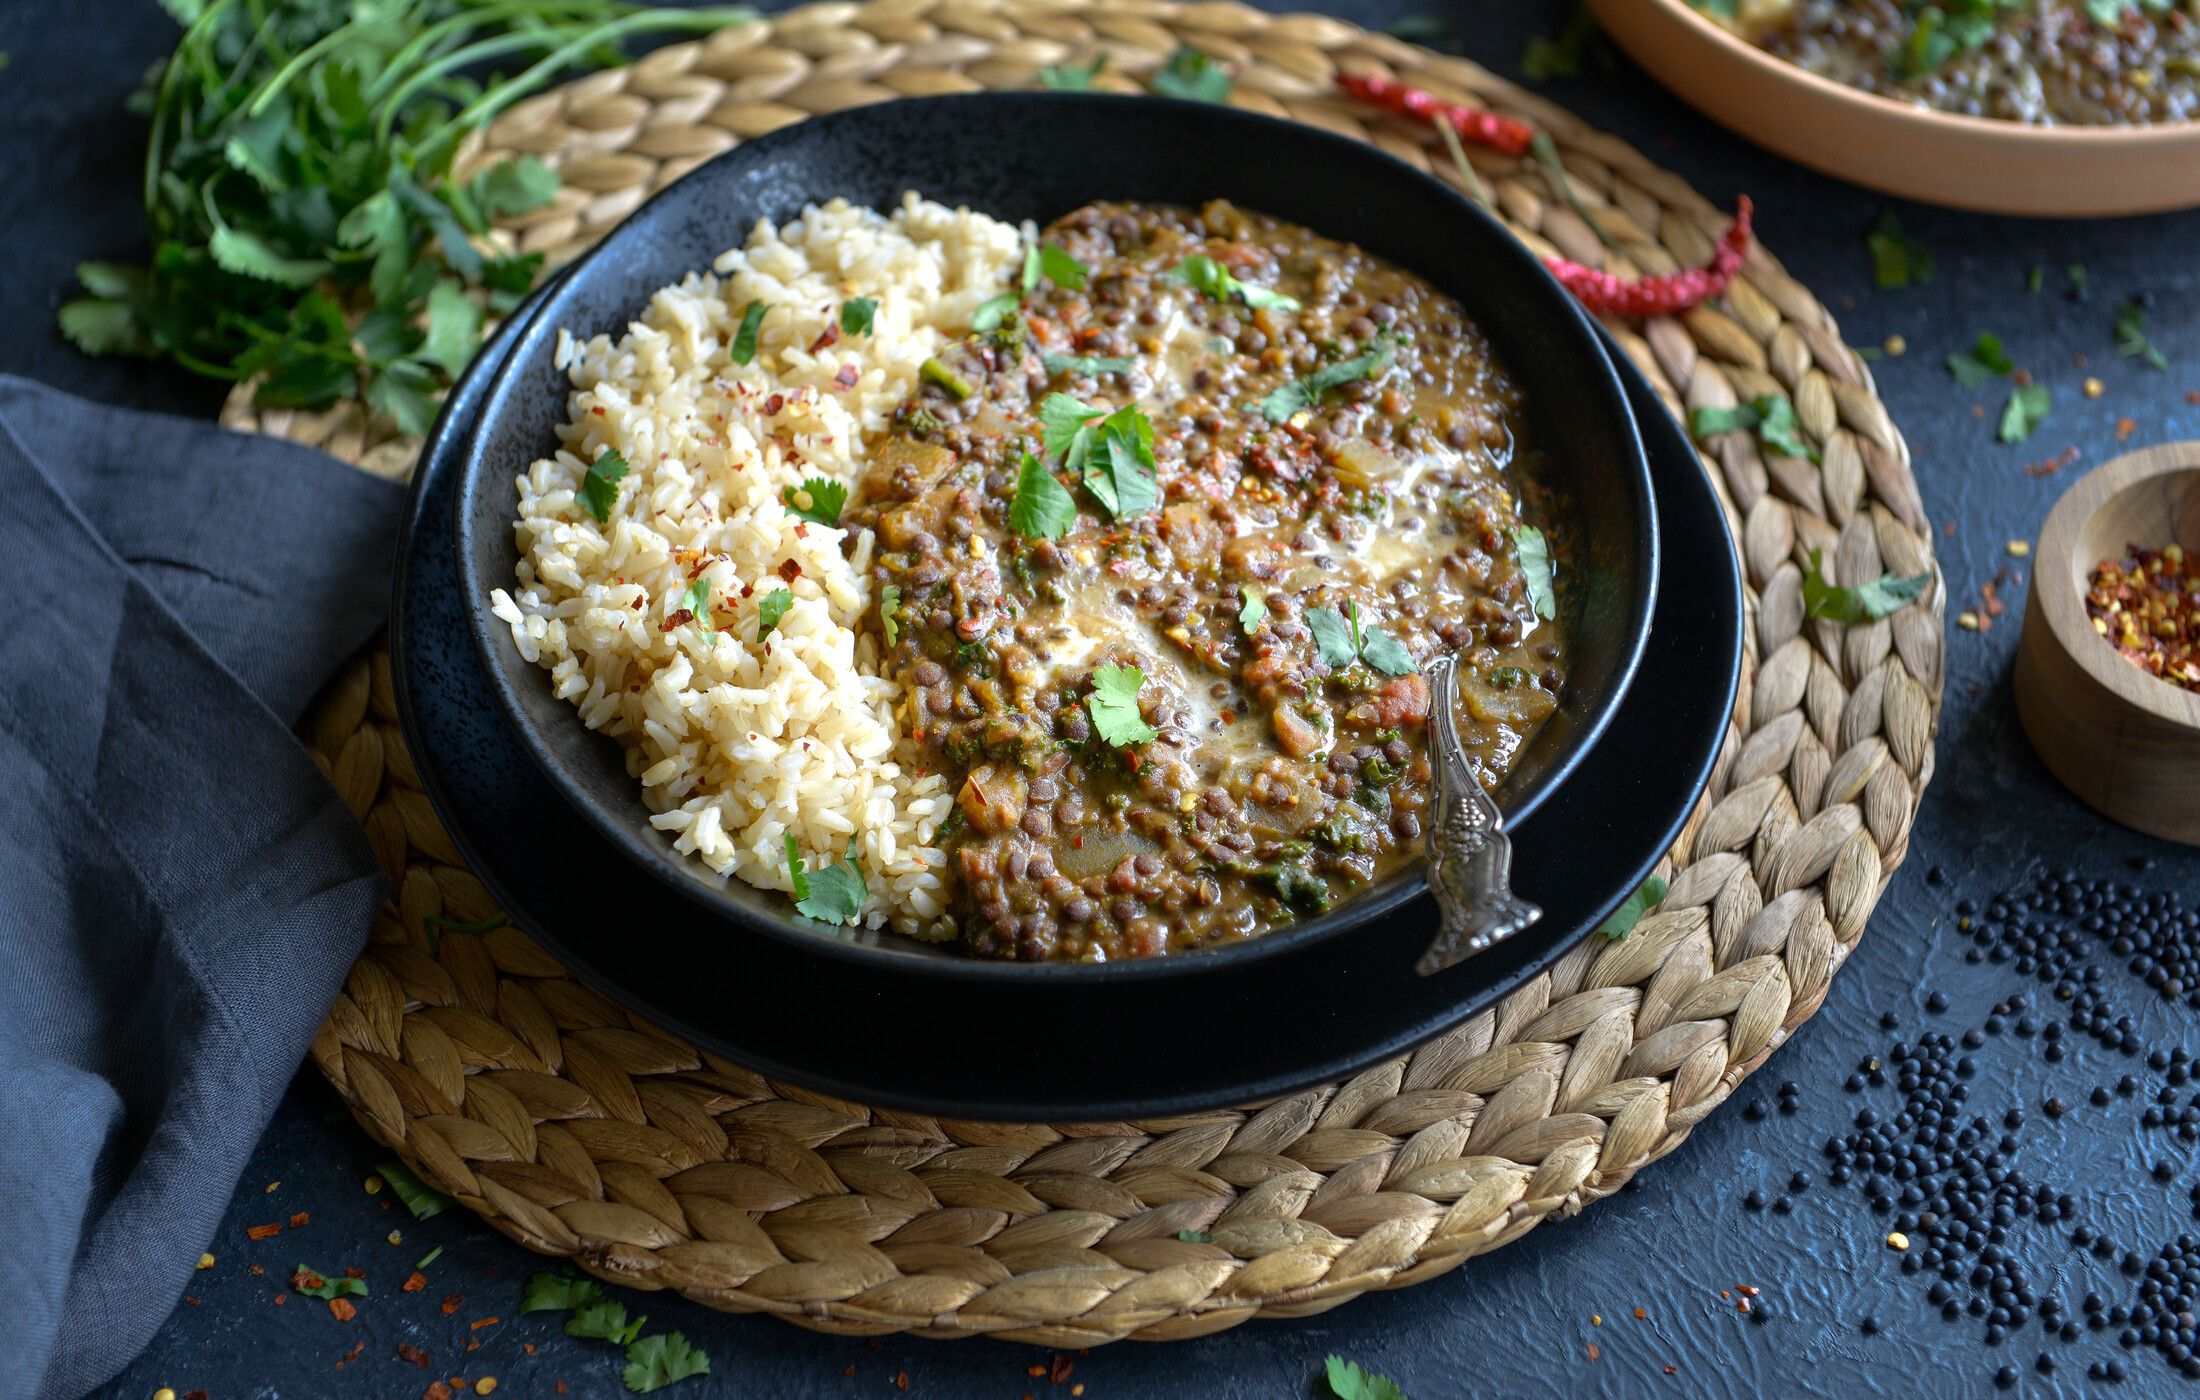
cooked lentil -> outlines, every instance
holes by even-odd
[[[1357,248],[1217,201],[1199,210],[1103,202],[1074,211],[1041,232],[1089,270],[1073,287],[1042,278],[1001,326],[952,346],[900,411],[851,511],[878,532],[873,591],[898,590],[897,623],[880,656],[906,699],[905,726],[959,791],[960,828],[946,836],[960,939],[977,955],[1009,959],[1102,961],[1158,955],[1259,934],[1348,898],[1417,856],[1432,783],[1424,729],[1430,689],[1420,675],[1322,661],[1308,612],[1346,612],[1403,646],[1416,667],[1441,648],[1460,653],[1467,757],[1493,786],[1556,704],[1567,673],[1563,628],[1537,616],[1512,533],[1532,518],[1563,558],[1568,535],[1523,434],[1522,395],[1455,300]],[[1040,451],[1039,404],[1060,392],[1104,412],[1135,403],[1151,418],[1159,508],[1116,519],[1086,492],[1061,538],[1024,538],[1009,519],[1025,451]],[[1136,665],[1150,744],[1104,742],[1087,707],[1096,669]],[[1387,368],[1332,388],[1280,423],[1262,404],[1275,391],[1388,344]],[[1168,274],[1193,255],[1210,256],[1245,283],[1298,299],[1297,311],[1208,296]],[[1246,626],[1248,593],[1263,597],[1266,615]]]
[[[2097,21],[2087,0],[1948,0],[1928,5],[1915,0],[1747,0],[1731,22],[1764,49],[1810,72],[1885,97],[1950,113],[2046,125],[2129,125],[2190,120],[2200,115],[2200,0],[2125,4],[2115,25]]]

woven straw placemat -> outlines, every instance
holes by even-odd
[[[1664,866],[1670,894],[1623,942],[1590,938],[1502,1002],[1414,1053],[1340,1082],[1254,1108],[1130,1123],[997,1125],[882,1112],[777,1083],[680,1042],[579,984],[515,927],[428,939],[424,918],[485,922],[497,912],[438,824],[400,737],[385,652],[362,657],[333,683],[306,736],[368,832],[395,891],[311,1052],[370,1135],[512,1238],[608,1279],[842,1333],[990,1334],[1058,1347],[1203,1335],[1256,1315],[1297,1316],[1436,1275],[1608,1194],[1675,1145],[1820,1004],[1897,864],[1934,762],[1945,597],[1904,443],[1826,309],[1760,248],[1723,299],[1679,317],[1610,327],[1675,408],[1787,393],[1823,462],[1767,454],[1739,433],[1706,455],[1746,566],[1748,621],[1743,691],[1707,796]],[[812,5],[579,80],[510,111],[468,158],[536,152],[561,172],[561,195],[499,236],[567,256],[702,159],[806,115],[907,95],[1032,86],[1039,67],[1109,54],[1101,86],[1134,90],[1180,45],[1196,45],[1236,73],[1234,103],[1344,131],[1455,180],[1431,130],[1370,114],[1331,90],[1339,68],[1369,68],[1531,121],[1554,138],[1577,194],[1615,243],[1611,253],[1534,165],[1474,153],[1482,185],[1532,248],[1640,272],[1704,261],[1726,215],[1624,144],[1474,66],[1324,17],[1155,0],[883,0]],[[1929,596],[1890,619],[1844,628],[1804,615],[1800,567],[1816,549],[1842,584],[1933,570]],[[240,396],[227,421],[312,442],[390,476],[407,471],[413,450],[348,407],[328,414],[258,413]]]

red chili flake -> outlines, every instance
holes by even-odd
[[[1633,1309],[1633,1316],[1638,1319],[1646,1319],[1648,1315],[1646,1309],[1639,1306]]]
[[[802,576],[803,571],[799,562],[791,558],[786,560],[778,567],[777,572],[784,582],[791,583]]]
[[[2122,443],[2128,440],[2136,431],[2138,426],[2135,420],[2127,416],[2119,416],[2115,423],[2115,436],[2118,443]]]
[[[265,1274],[264,1267],[258,1264],[252,1264],[248,1266],[248,1272],[255,1276],[260,1276]]]
[[[853,1378],[856,1372],[856,1368],[855,1364],[851,1362],[844,1369],[842,1375],[847,1378]]]
[[[183,1301],[190,1305],[195,1307],[200,1306],[200,1301],[197,1297],[186,1294]]]
[[[310,1223],[309,1213],[301,1211],[293,1215],[288,1222],[291,1228],[303,1227]]]
[[[1066,1383],[1076,1364],[1068,1357],[1058,1355],[1053,1358],[1049,1376],[1050,1381],[1057,1385]]]
[[[356,1341],[347,1354],[336,1363],[336,1368],[341,1369],[351,1361],[356,1359],[364,1351],[366,1344],[364,1340]]]
[[[1516,157],[1527,155],[1535,130],[1525,123],[1484,110],[1442,102],[1428,92],[1377,74],[1343,73],[1336,78],[1338,87],[1353,97],[1390,112],[1422,122],[1447,121],[1464,141]]]
[[[496,1315],[475,1320],[469,1324],[471,1330],[477,1330],[498,1324],[502,1319]]]
[[[1746,1296],[1753,1298],[1759,1296],[1761,1290],[1757,1287],[1744,1284],[1736,1284],[1736,1290]]]
[[[1678,1367],[1672,1364],[1668,1364],[1663,1367],[1663,1373],[1667,1375],[1672,1375],[1677,1374]]]
[[[343,1296],[327,1300],[329,1311],[337,1320],[348,1322],[356,1316],[356,1309],[349,1299]]]
[[[2200,389],[2187,390],[2183,398],[2188,405],[2200,406]]]
[[[606,410],[602,405],[592,406],[591,412],[596,416],[606,416]]]
[[[480,1349],[481,1345],[479,1339],[471,1339],[465,1344],[464,1351],[469,1354]]]
[[[533,1356],[537,1354],[537,1349],[534,1343],[528,1342],[522,1343],[523,1352],[529,1356]]]
[[[293,1273],[291,1280],[291,1287],[304,1291],[320,1287],[325,1284],[325,1279],[310,1269],[300,1268]]]
[[[270,1223],[249,1227],[246,1232],[249,1238],[256,1241],[271,1238],[280,1233],[283,1227],[280,1223]]]
[[[347,1267],[345,1273],[347,1277],[355,1279],[364,1279],[366,1276],[363,1270],[353,1267]]]
[[[440,1380],[431,1383],[422,1393],[422,1400],[451,1400],[452,1394],[450,1387]]]
[[[2025,475],[2035,478],[2043,478],[2051,476],[2080,459],[2082,452],[2078,446],[2072,445],[2056,456],[2024,467]]]
[[[277,1293],[272,1301],[274,1305],[279,1306],[285,1305],[289,1296],[287,1292]]]
[[[463,1302],[465,1295],[461,1293],[452,1293],[442,1300],[441,1309],[446,1315],[453,1314]]]
[[[809,353],[815,354],[837,342],[840,337],[840,330],[836,322],[827,322],[824,331],[809,345]]]
[[[554,1389],[556,1394],[562,1395],[567,1392],[567,1383],[564,1379],[559,1379],[554,1382]]]
[[[423,1370],[427,1369],[430,1363],[430,1356],[422,1349],[409,1343],[399,1343],[396,1347],[396,1353],[400,1359],[408,1362]]]
[[[904,1370],[897,1372],[894,1383],[899,1390],[906,1392],[910,1389],[910,1379],[907,1372]]]
[[[1048,1370],[1044,1364],[1034,1363],[1027,1367],[1027,1375],[1034,1378],[1042,1378],[1046,1376]]]
[[[661,632],[669,632],[694,620],[696,614],[690,609],[682,608],[669,615],[661,625]]]
[[[1586,1345],[1587,1358],[1592,1363],[1598,1361],[1601,1353],[1599,1348],[1595,1343],[1590,1343]]]
[[[768,397],[763,406],[765,416],[771,416],[779,414],[785,406],[786,398],[784,394],[774,393]]]
[[[419,1292],[425,1288],[426,1281],[423,1273],[416,1270],[410,1274],[401,1286],[401,1291],[408,1292]]]
[[[842,390],[847,390],[855,387],[859,379],[859,372],[854,364],[845,364],[836,373],[833,381],[836,387]]]

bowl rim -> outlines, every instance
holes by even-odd
[[[2040,532],[2031,583],[2050,630],[2065,653],[2096,688],[2170,725],[2200,733],[2200,693],[2165,681],[2128,662],[2093,627],[2085,611],[2081,590],[2066,585],[2073,571],[2090,568],[2093,562],[2079,558],[2078,544],[2088,525],[2109,501],[2161,477],[2182,474],[2200,475],[2200,440],[2159,444],[2109,460],[2069,487],[2051,509]]]
[[[2046,125],[1948,112],[1898,101],[1829,79],[1774,55],[1707,17],[1685,0],[1649,0],[1652,5],[1673,15],[1697,34],[1770,79],[1799,87],[1822,100],[1834,102],[1871,121],[1904,123],[1943,130],[1951,136],[1983,141],[2021,141],[2032,147],[2055,146],[2059,155],[2099,154],[2110,146],[2129,151],[2155,147],[2200,146],[2200,120],[2136,124]]]
[[[691,181],[705,181],[745,154],[750,158],[881,106],[912,104],[993,107],[1034,102],[1114,108],[1174,109],[1187,121],[1222,121],[1332,147],[1430,185],[1457,215],[1486,222],[1551,306],[1583,352],[1573,392],[1592,386],[1617,409],[1643,525],[1625,644],[1608,692],[1522,812],[1506,814],[1509,830],[1523,826],[1603,736],[1640,669],[1661,575],[1661,532],[1640,428],[1603,337],[1587,313],[1504,223],[1451,185],[1364,141],[1313,125],[1229,106],[1139,94],[990,90],[894,99],[813,117],[759,136],[715,156],[654,193],[547,282],[515,333],[511,351],[496,368],[461,452],[452,509],[453,538],[461,582],[470,578],[473,539],[468,487],[483,476],[480,447],[491,411],[531,369],[530,361],[558,332],[553,313],[578,282],[614,262],[613,251],[635,219]],[[499,645],[509,646],[509,630],[480,605],[465,611],[478,660],[524,747],[561,796],[626,852],[650,851],[633,864],[710,915],[798,946],[868,966],[949,980],[1025,983],[1032,977],[1124,981],[1218,973],[1292,952],[1386,915],[1426,893],[1425,875],[1412,864],[1329,911],[1257,937],[1169,956],[1105,962],[1028,962],[924,953],[877,944],[865,928],[822,929],[792,915],[746,909],[685,868],[688,858],[648,843],[574,794],[574,781],[526,714],[501,663]],[[628,302],[640,305],[652,289],[641,289]]]

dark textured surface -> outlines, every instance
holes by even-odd
[[[1338,1351],[1394,1375],[1417,1400],[1456,1395],[1985,1394],[2001,1365],[2017,1370],[2019,1394],[2177,1394],[2183,1387],[2154,1350],[2122,1351],[2112,1329],[2048,1345],[2036,1321],[1989,1347],[1983,1320],[1941,1321],[1923,1275],[1905,1276],[1862,1192],[1828,1185],[1821,1145],[1864,1107],[1892,1115],[1895,1089],[1842,1090],[1857,1063],[1928,1027],[1959,1036],[2019,989],[2046,1005],[2046,989],[2008,964],[1965,965],[1953,904],[2064,865],[2156,889],[2200,887],[2200,857],[2114,828],[2062,794],[2026,748],[2005,688],[2017,631],[2014,611],[1985,635],[1953,631],[1938,771],[1904,867],[1822,1009],[1726,1107],[1629,1191],[1441,1279],[1298,1322],[1252,1324],[1195,1344],[1111,1347],[1075,1361],[1088,1398],[1309,1396],[1322,1355]],[[2092,463],[2116,454],[2115,418],[2136,420],[2130,446],[2200,436],[2200,413],[2183,396],[2200,385],[2200,215],[2079,224],[2031,223],[1900,207],[1905,226],[1938,253],[1938,280],[1905,293],[1872,292],[1862,236],[1884,200],[1779,164],[1699,120],[1625,66],[1549,90],[1592,121],[1623,134],[1716,200],[1751,191],[1767,243],[1839,313],[1852,343],[1905,334],[1911,353],[1876,365],[1890,409],[1912,443],[1924,492],[1957,608],[2007,564],[2004,542],[2033,532],[2064,481],[2028,477],[2022,467],[2077,444]],[[377,1154],[309,1073],[280,1111],[213,1246],[221,1259],[112,1394],[139,1400],[160,1385],[229,1396],[415,1396],[431,1377],[395,1357],[399,1342],[430,1352],[435,1375],[498,1376],[501,1396],[622,1394],[609,1350],[564,1338],[554,1317],[513,1318],[521,1286],[540,1262],[461,1214],[416,1224],[359,1188]],[[137,127],[115,109],[135,74],[169,37],[151,6],[59,1],[1,11],[0,230],[10,256],[0,291],[0,367],[115,401],[213,410],[220,390],[162,370],[82,361],[51,334],[49,314],[75,258],[134,247]],[[2027,1108],[2011,1160],[2073,1196],[2077,1217],[2145,1260],[2193,1222],[2191,1147],[2140,1119],[2165,1074],[2079,1034],[2061,1064],[2010,1033],[1976,1049],[1969,1112]],[[1010,1345],[821,1339],[768,1319],[725,1318],[679,1300],[628,1298],[657,1327],[678,1327],[714,1355],[714,1384],[669,1392],[814,1397],[888,1396],[899,1371],[915,1396],[1067,1396],[1024,1370],[1048,1354]],[[2055,387],[2055,416],[2023,447],[1998,446],[1940,360],[1988,328]],[[2003,1246],[2076,1313],[2086,1291],[2128,1304],[2140,1280],[2067,1244],[2069,1229],[2016,1219]],[[2118,956],[2088,945],[2103,991],[2132,1011],[2142,1046],[2200,1048],[2197,1014],[2154,997]],[[1562,18],[1564,0],[1501,7],[1450,0],[1474,56],[1512,72],[1525,36]],[[375,1291],[350,1325],[303,1298],[273,1308],[280,1277],[299,1262],[369,1270]],[[2115,357],[2109,328],[2119,299],[2142,288],[2156,294],[2153,336],[2174,362],[2166,376]],[[2028,268],[2088,264],[2092,300],[2025,295]],[[1787,1216],[1746,1210],[1747,1191],[1778,1193],[1797,1168],[1815,1178]],[[1745,1115],[1784,1080],[1798,1085],[1794,1114]],[[306,1211],[311,1224],[248,1244],[245,1227]],[[2087,1091],[2127,1073],[2144,1088],[2096,1109]],[[424,1293],[395,1289],[415,1259],[440,1244]],[[1762,1288],[1756,1325],[1720,1294],[1739,1282]],[[2116,1356],[2130,1369],[2121,1387],[2086,1380],[2086,1366]],[[2074,353],[2088,354],[2108,394],[2084,401]],[[1336,12],[1378,25],[1409,7],[1361,3]],[[2050,1095],[2073,1106],[2059,1121],[2039,1111]],[[1942,1015],[1922,1009],[1936,987],[1950,999]]]

